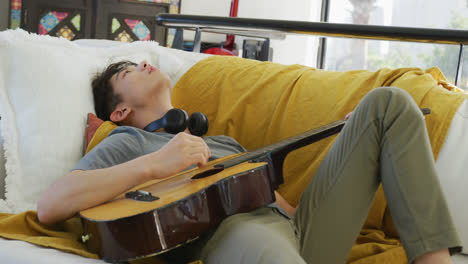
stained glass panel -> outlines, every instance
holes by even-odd
[[[115,40],[123,42],[132,42],[133,40],[131,36],[130,36],[125,30],[120,33],[119,34],[115,39]]]
[[[159,3],[163,3],[170,4],[170,13],[179,13],[179,10],[180,0],[139,0],[137,1],[146,2]]]
[[[139,40],[150,40],[151,38],[151,33],[147,26],[140,20],[124,19],[125,23],[132,29],[133,33],[137,36]]]
[[[124,19],[126,24],[132,29],[140,22],[140,20],[128,19]]]
[[[10,16],[11,14],[10,27],[11,29],[15,29],[20,27],[21,16],[22,0],[11,0],[11,11]]]
[[[179,1],[181,0],[170,0],[170,6],[169,13],[179,13]]]
[[[59,37],[63,37],[69,40],[71,40],[76,36],[73,32],[68,26],[64,26],[58,31],[57,31],[56,35]]]
[[[116,33],[114,32],[119,29],[121,25],[119,21],[117,20],[119,19],[113,18],[112,21],[112,33]]]
[[[38,33],[42,35],[46,35],[47,34],[53,29],[64,19],[68,16],[68,12],[61,12],[51,11],[41,18],[39,25],[39,29]]]
[[[78,31],[80,31],[81,21],[81,15],[79,14],[77,14],[71,21],[73,25],[76,29]]]

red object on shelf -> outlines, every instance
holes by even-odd
[[[222,48],[214,47],[215,48],[210,48],[205,50],[203,53],[207,54],[220,55],[234,56],[233,52],[230,51],[226,49]]]
[[[222,48],[220,47],[221,48],[214,47],[216,48],[210,48],[204,51],[203,53],[209,54],[220,55],[224,55],[237,56],[238,52],[234,49],[234,44],[235,36],[230,34],[229,33],[226,37],[226,41],[222,42]],[[231,2],[230,17],[237,17],[239,0],[232,0]]]

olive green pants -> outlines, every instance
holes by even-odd
[[[358,105],[301,197],[296,214],[292,220],[285,218],[274,208],[262,208],[249,213],[231,216],[224,221],[202,249],[200,258],[206,263],[325,263],[329,264],[344,263],[365,220],[379,184],[382,183],[395,226],[398,230],[410,264],[418,256],[424,253],[450,247],[452,252],[461,251],[460,243],[440,187],[428,138],[423,115],[408,93],[398,88],[378,88],[369,93]]]

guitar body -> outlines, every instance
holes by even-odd
[[[195,239],[201,234],[215,228],[222,220],[231,215],[250,211],[267,204],[274,202],[274,190],[270,182],[270,177],[267,163],[263,162],[254,163],[246,162],[224,169],[214,168],[215,165],[232,157],[230,156],[211,162],[202,169],[193,169],[162,180],[151,181],[141,185],[129,191],[142,190],[160,199],[153,201],[138,201],[127,197],[123,194],[105,204],[80,212],[85,234],[83,237],[89,250],[96,253],[107,262],[125,261],[159,254]]]

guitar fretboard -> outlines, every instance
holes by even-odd
[[[224,162],[215,165],[215,167],[222,167],[226,168],[251,160],[261,159],[272,153],[283,151],[287,153],[296,149],[307,145],[337,133],[341,131],[346,121],[347,120],[339,120],[309,131],[297,136],[286,139],[273,144],[248,153]],[[422,113],[425,115],[432,113],[430,108],[421,108]]]
[[[228,168],[241,163],[251,160],[260,159],[267,156],[268,154],[277,152],[283,150],[288,149],[291,151],[337,133],[341,130],[345,123],[343,119],[324,126],[311,130],[300,135],[289,138],[259,149],[240,156],[224,162],[215,165],[215,167],[221,167]]]

